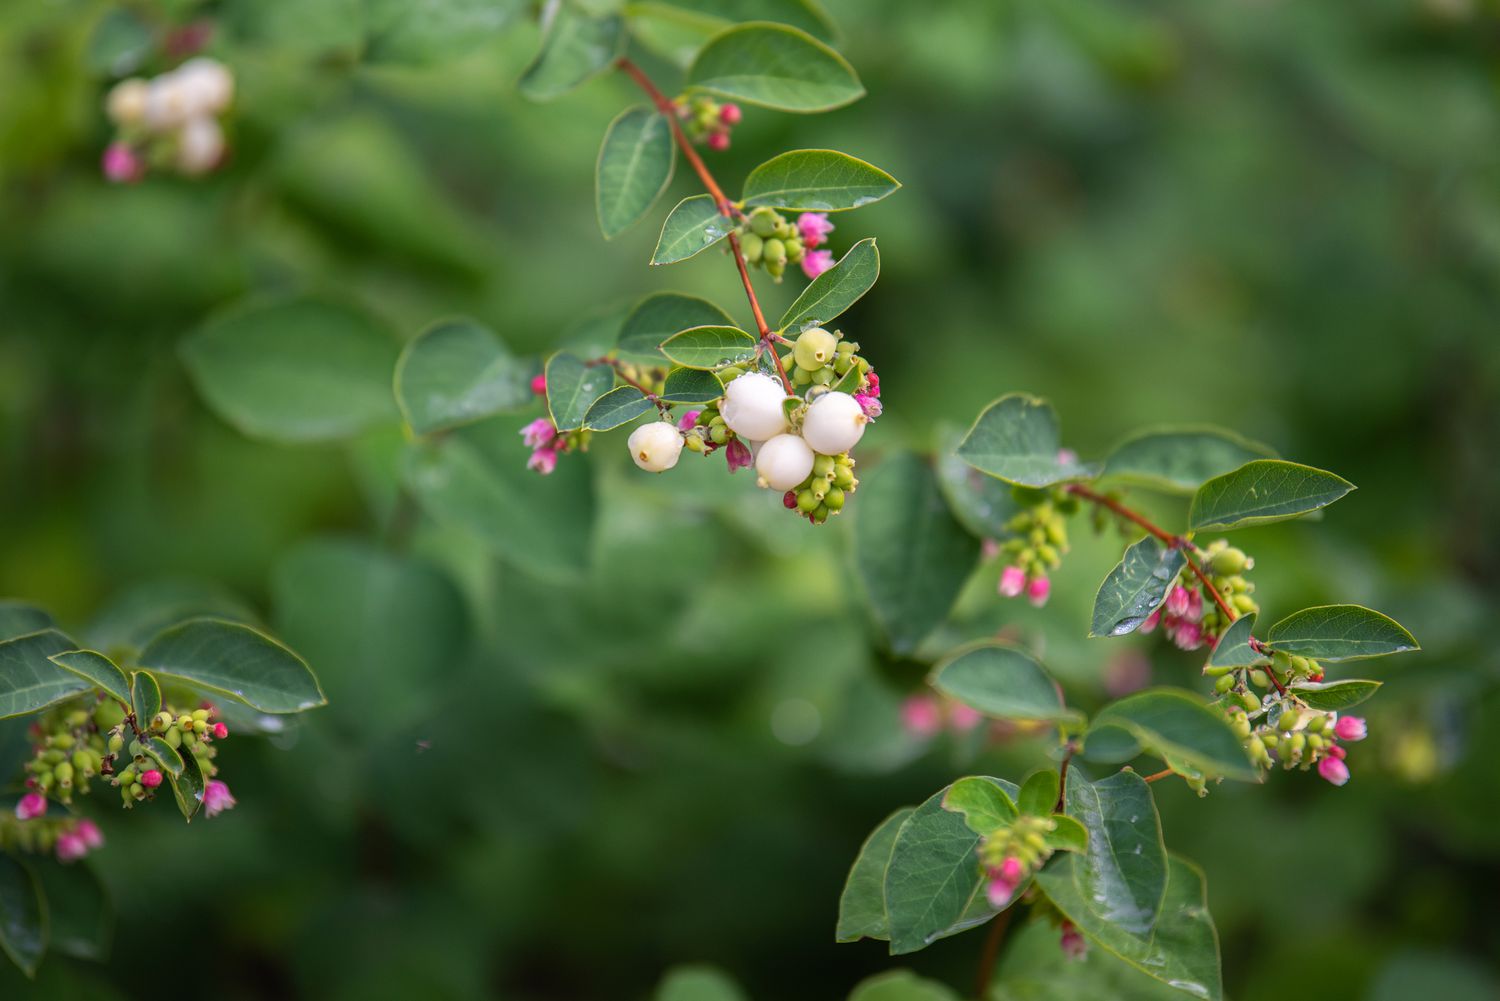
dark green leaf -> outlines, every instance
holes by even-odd
[[[1054,409],[1046,401],[1023,394],[1010,394],[995,401],[983,411],[958,447],[958,455],[977,469],[1011,483],[1033,487],[1041,487],[1092,476],[1093,470],[1062,453],[1058,422]]]
[[[142,665],[157,673],[172,675],[197,686],[238,699],[251,707],[267,713],[299,712],[327,703],[310,669],[296,654],[267,635],[242,624],[200,617],[169,628],[156,636],[140,654]]]
[[[617,344],[617,355],[623,360],[642,364],[662,366],[668,363],[661,351],[662,343],[675,334],[693,327],[733,325],[729,315],[707,300],[679,293],[663,292],[647,296],[634,306],[621,328]]]
[[[340,440],[398,416],[389,383],[399,348],[387,330],[362,312],[340,305],[307,298],[241,308],[212,320],[181,343],[181,355],[198,391],[217,414],[247,436],[290,443]]]
[[[1087,830],[1088,846],[1075,872],[1078,890],[1100,918],[1125,930],[1142,934],[1147,933],[1158,918],[1166,890],[1168,870],[1159,817],[1148,785],[1139,775],[1128,771],[1116,772],[1095,783],[1073,769],[1066,786],[1065,810]]]
[[[1262,459],[1249,462],[1233,471],[1205,482],[1192,497],[1188,524],[1192,531],[1225,530],[1289,519],[1323,508],[1355,489],[1353,485],[1335,474],[1311,467],[1279,460]]]
[[[688,89],[704,91],[747,103],[790,112],[819,112],[847,105],[865,94],[853,68],[831,48],[795,28],[762,22],[737,25],[713,37],[699,52],[687,74]]]
[[[611,430],[655,409],[651,400],[634,387],[628,385],[615,388],[602,396],[591,405],[583,420],[583,428],[600,431]]]
[[[57,623],[49,613],[39,607],[15,600],[2,600],[0,604],[0,643],[29,634],[57,628]]]
[[[1044,769],[1031,774],[1022,785],[1016,808],[1023,814],[1038,816],[1051,816],[1057,807],[1059,796],[1059,775],[1056,770]]]
[[[661,344],[661,351],[670,361],[687,368],[709,370],[746,362],[754,358],[757,347],[757,338],[733,326],[710,325],[690,328],[674,334]]]
[[[1018,817],[1018,807],[1006,791],[985,777],[966,777],[955,781],[945,792],[941,802],[945,810],[961,814],[972,832],[987,837],[1000,827],[1013,823]]]
[[[741,199],[747,208],[768,207],[788,210],[826,212],[853,209],[878,201],[898,190],[901,185],[887,173],[864,161],[837,151],[818,149],[805,149],[783,153],[756,167],[746,179]]]
[[[30,870],[11,855],[0,852],[0,947],[29,978],[34,976],[48,943],[48,925],[46,908],[39,887]]]
[[[627,38],[622,18],[613,15],[601,17],[590,16],[567,1],[548,6],[554,15],[546,27],[541,50],[518,84],[523,96],[540,101],[553,99],[570,91],[610,68],[625,49]]]
[[[884,878],[898,830],[907,817],[915,811],[913,807],[905,807],[888,816],[866,839],[850,870],[840,899],[836,938],[840,942],[852,942],[864,937],[889,939],[889,929],[884,900]]]
[[[988,642],[961,651],[935,668],[930,683],[941,692],[987,715],[1001,718],[1065,723],[1082,721],[1081,714],[1064,706],[1061,694],[1056,684],[1040,663],[1023,651],[1004,643]]]
[[[779,326],[783,330],[799,330],[807,325],[828,323],[846,311],[866,293],[877,280],[880,268],[879,254],[874,237],[857,242],[831,269],[821,274],[806,287],[781,318]]]
[[[44,630],[0,643],[0,719],[32,713],[70,697],[90,687],[88,683],[77,675],[53,663],[49,657],[75,648],[77,644],[57,630]]]
[[[91,647],[109,653],[117,659],[124,655],[132,655],[163,629],[184,619],[204,616],[256,624],[257,620],[254,610],[238,597],[218,584],[188,579],[167,578],[144,581],[119,592],[99,612],[84,631]]]
[[[500,413],[525,408],[535,399],[529,382],[536,373],[535,363],[514,356],[494,332],[470,319],[439,321],[408,343],[395,366],[394,392],[406,421],[415,432],[423,434],[465,424]]]
[[[1246,439],[1230,431],[1210,426],[1153,428],[1131,435],[1117,445],[1105,460],[1101,477],[1124,479],[1172,493],[1193,493],[1205,481],[1232,471],[1253,460],[1276,457],[1275,452],[1265,445]]]
[[[871,472],[861,476],[858,504],[854,505],[855,565],[875,618],[895,652],[909,655],[945,618],[978,559],[979,543],[964,531],[945,504],[929,466],[914,454],[902,452],[890,456]]]
[[[103,655],[91,650],[74,650],[52,655],[49,660],[91,683],[124,704],[129,705],[131,701],[129,680],[121,669]]]
[[[1317,683],[1305,682],[1289,686],[1288,691],[1299,698],[1311,708],[1324,711],[1342,712],[1367,700],[1381,687],[1382,682],[1360,679],[1345,679],[1337,681]]]
[[[110,895],[90,864],[81,861],[68,864],[38,862],[33,871],[46,904],[50,936],[50,948],[55,952],[85,960],[102,961],[108,957],[114,914]]]
[[[139,725],[144,727],[162,711],[162,695],[158,679],[148,671],[138,670],[132,672],[131,697],[130,703]]]
[[[1186,560],[1182,552],[1175,547],[1167,547],[1154,537],[1148,535],[1126,549],[1122,559],[1105,578],[1095,598],[1090,635],[1096,637],[1125,635],[1134,631],[1163,604]]]
[[[679,965],[669,970],[653,996],[652,1001],[747,1001],[745,994],[729,976],[718,968],[704,964]]]
[[[1207,909],[1203,875],[1196,867],[1177,856],[1170,856],[1166,895],[1157,922],[1149,932],[1136,934],[1096,913],[1075,875],[1083,861],[1076,855],[1057,856],[1037,877],[1037,884],[1090,941],[1155,978],[1206,1001],[1220,1001],[1223,997],[1217,936]]]
[[[1134,735],[1147,752],[1161,756],[1170,755],[1209,775],[1255,781],[1260,774],[1253,768],[1239,739],[1220,715],[1203,705],[1196,695],[1180,690],[1155,688],[1132,695],[1106,706],[1096,717],[1095,727],[1118,726]]]
[[[909,970],[897,969],[878,974],[862,981],[849,996],[848,1001],[959,1001],[959,995],[939,981],[923,978]]]
[[[160,766],[167,776],[175,778],[182,774],[184,766],[183,759],[185,755],[181,754],[161,737],[149,737],[143,742],[145,753]],[[192,757],[190,752],[185,756]]]
[[[462,55],[496,37],[525,11],[525,0],[426,0],[418,5],[405,0],[364,0],[369,36],[363,57],[367,62],[427,65],[443,62]]]
[[[735,221],[721,213],[711,195],[701,194],[682,199],[671,211],[665,221],[650,263],[655,266],[674,263],[690,258],[716,244],[735,229]]]
[[[90,34],[84,56],[85,65],[93,72],[103,76],[122,77],[134,73],[151,54],[156,43],[153,28],[135,13],[125,9],[113,9],[105,12]]]
[[[1066,955],[1059,946],[1059,930],[1053,922],[1042,916],[1029,921],[1018,931],[1013,930],[1007,938],[990,991],[984,1001],[1186,1001],[1187,995],[1150,977],[1103,948],[1091,948],[1080,958]]]
[[[554,424],[559,431],[570,431],[581,428],[589,408],[614,385],[615,373],[608,365],[589,365],[582,359],[568,352],[561,352],[551,357],[546,364],[545,373],[547,405]]]
[[[707,403],[722,397],[724,393],[723,386],[711,372],[686,368],[672,369],[665,380],[660,398],[664,402],[674,404],[698,404]]]
[[[1327,661],[1341,661],[1399,653],[1419,649],[1417,641],[1405,628],[1386,615],[1358,605],[1329,605],[1305,609],[1288,616],[1270,627],[1266,635],[1266,645],[1277,651]]]
[[[1210,654],[1207,664],[1214,667],[1245,667],[1260,663],[1268,659],[1251,647],[1252,631],[1256,617],[1253,612],[1239,617],[1227,628]]]
[[[633,226],[650,210],[671,181],[675,159],[674,139],[668,120],[659,112],[649,107],[641,106],[625,110],[609,125],[596,164],[596,209],[601,229],[606,239],[611,239]]]
[[[191,821],[203,803],[206,780],[197,756],[190,752],[183,755],[183,768],[178,775],[168,775],[167,780],[171,786],[179,810],[187,822]]]

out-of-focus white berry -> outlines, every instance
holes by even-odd
[[[809,407],[803,421],[802,435],[815,452],[826,455],[835,455],[849,451],[861,438],[869,420],[858,401],[848,394],[840,392],[829,392],[816,398]]]
[[[752,441],[765,441],[785,431],[787,426],[783,402],[787,398],[782,386],[777,380],[757,371],[736,377],[726,388],[724,401],[720,408],[720,412],[729,428],[737,434]]]
[[[185,174],[198,175],[213,169],[220,162],[224,149],[224,136],[217,120],[210,117],[198,117],[190,120],[183,126],[179,134],[176,162],[179,169]]]
[[[174,71],[153,78],[148,86],[143,118],[144,126],[155,133],[169,132],[184,125],[189,119],[189,96],[187,88],[183,86],[182,78]]]
[[[190,60],[174,71],[178,85],[182,89],[187,115],[191,117],[219,114],[227,110],[233,97],[234,83],[230,71],[221,63],[208,57],[199,57]]]
[[[628,445],[632,458],[637,466],[645,471],[659,473],[676,466],[683,447],[683,439],[674,423],[667,422],[653,422],[638,427],[629,436]]]
[[[756,471],[764,485],[774,490],[783,492],[797,487],[811,474],[815,457],[813,451],[801,437],[791,434],[781,434],[767,440],[760,447],[756,460]]]
[[[150,86],[146,81],[140,78],[132,78],[119,82],[109,93],[106,103],[106,111],[110,119],[119,126],[130,126],[142,122],[145,117]]]

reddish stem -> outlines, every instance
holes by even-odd
[[[1175,774],[1172,768],[1168,768],[1156,773],[1143,777],[1143,781],[1147,783],[1152,783],[1170,777]]]

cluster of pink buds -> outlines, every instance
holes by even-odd
[[[83,858],[90,852],[103,846],[104,842],[102,833],[94,821],[84,818],[60,830],[56,838],[55,849],[58,860],[62,862],[71,862]]]
[[[798,264],[809,281],[816,278],[834,266],[835,262],[831,250],[821,248],[834,228],[826,213],[804,211],[793,221],[772,209],[758,206],[747,215],[739,230],[739,241],[744,258],[749,265],[763,267],[774,280],[780,281],[788,264]]]
[[[829,220],[826,213],[804,212],[799,215],[795,225],[805,252],[800,263],[801,268],[809,280],[815,279],[834,265],[834,259],[831,251],[821,247],[835,227]]]
[[[680,98],[675,102],[677,113],[690,140],[705,145],[711,150],[720,153],[729,149],[731,131],[743,119],[742,109],[735,103],[719,103],[706,96],[700,96],[692,99]]]
[[[1189,651],[1195,650],[1204,645],[1205,639],[1202,623],[1204,607],[1203,593],[1196,586],[1189,588],[1177,583],[1172,589],[1162,607],[1151,614],[1140,627],[1141,633],[1151,633],[1160,624],[1165,635],[1182,650]]]
[[[225,65],[207,57],[196,57],[150,80],[132,77],[114,86],[106,100],[106,110],[118,133],[102,154],[101,169],[106,179],[115,183],[132,183],[142,179],[150,167],[168,167],[188,176],[198,176],[217,168],[224,159],[226,144],[220,117],[228,110],[233,98],[235,81]]]
[[[901,725],[909,735],[921,739],[930,739],[946,729],[959,733],[970,732],[984,720],[982,714],[968,705],[955,701],[941,699],[935,695],[923,693],[911,695],[903,701],[900,712]]]
[[[1020,887],[1054,854],[1047,844],[1047,835],[1056,828],[1056,822],[1049,817],[1022,814],[1009,825],[998,828],[983,839],[978,851],[985,882],[986,896],[992,907],[999,909],[1011,903]]]
[[[1032,605],[1039,608],[1046,604],[1050,596],[1050,580],[1046,575],[1029,576],[1021,566],[1009,565],[1002,570],[997,586],[997,591],[1001,596],[1009,598],[1019,597],[1024,593]]]
[[[30,852],[54,851],[59,862],[72,862],[103,846],[104,838],[99,828],[91,819],[68,816],[47,818],[47,799],[40,792],[31,791],[21,797],[14,810],[15,821],[0,820],[0,848],[16,848]]]
[[[1060,937],[1059,946],[1065,957],[1074,961],[1080,961],[1086,958],[1088,951],[1087,942],[1077,927],[1069,920],[1063,919],[1060,926]]]
[[[1344,744],[1364,740],[1369,732],[1364,718],[1307,708],[1291,694],[1270,697],[1265,702],[1247,690],[1225,691],[1221,705],[1231,726],[1244,743],[1252,760],[1263,769],[1269,769],[1278,763],[1285,769],[1298,768],[1304,771],[1316,767],[1319,776],[1337,787],[1346,784],[1350,777]]]
[[[520,432],[524,442],[533,451],[527,462],[527,468],[543,475],[551,474],[555,469],[559,455],[572,451],[586,451],[591,433],[585,430],[579,430],[563,433],[559,433],[550,417],[540,417],[525,426]],[[531,389],[536,394],[545,398],[546,390],[545,375],[539,374],[532,379]]]
[[[860,406],[864,414],[873,421],[883,414],[883,406],[880,400],[880,385],[879,378],[872,369],[866,376],[866,383],[864,387],[853,394],[854,399]]]
[[[1051,589],[1049,574],[1060,566],[1062,555],[1068,548],[1066,516],[1077,510],[1077,499],[1062,489],[1036,490],[1017,487],[1011,493],[1022,508],[1007,521],[1004,527],[1009,536],[1002,541],[986,540],[983,547],[984,558],[1001,560],[1003,565],[997,584],[997,591],[1002,597],[1013,598],[1024,595],[1037,608],[1047,604]]]

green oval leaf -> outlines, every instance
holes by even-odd
[[[366,0],[364,8],[369,36],[363,55],[365,62],[419,65],[429,65],[464,55],[497,36],[526,10],[523,0],[426,0],[418,6],[405,0]]]
[[[540,51],[517,85],[523,95],[533,100],[544,101],[561,96],[610,68],[624,51],[627,40],[623,19],[617,16],[593,17],[567,2],[548,5],[553,14],[551,21],[544,26],[545,34]]]
[[[935,467],[939,485],[953,513],[969,532],[977,537],[1003,540],[1012,537],[1013,533],[1006,527],[1014,515],[1021,510],[1010,485],[975,469],[956,454],[956,448],[963,435],[962,429],[944,423],[939,430]]]
[[[202,804],[206,785],[206,780],[197,756],[191,752],[181,756],[183,768],[177,775],[168,775],[168,781],[171,787],[180,812],[189,823]]]
[[[1151,428],[1135,433],[1118,443],[1105,460],[1100,476],[1127,480],[1172,493],[1192,493],[1205,481],[1232,471],[1253,460],[1277,457],[1273,449],[1224,429],[1209,426]]]
[[[327,703],[309,667],[293,652],[265,634],[242,624],[210,618],[197,618],[169,628],[157,635],[140,654],[140,663],[156,673],[174,676],[190,683],[232,697],[260,711],[272,714],[298,712]]]
[[[47,913],[38,884],[30,870],[19,861],[8,854],[0,852],[0,947],[27,977],[34,977],[47,945],[48,935]]]
[[[530,384],[536,372],[535,363],[515,357],[493,331],[471,319],[438,321],[407,344],[396,363],[393,389],[407,424],[418,434],[426,434],[527,407],[534,398]]]
[[[1031,774],[1023,783],[1017,801],[1017,807],[1020,813],[1035,816],[1050,817],[1057,808],[1059,798],[1060,778],[1058,771],[1044,768]]]
[[[1327,661],[1341,661],[1386,655],[1420,649],[1411,633],[1390,617],[1359,605],[1346,604],[1313,607],[1296,612],[1271,626],[1266,633],[1266,645],[1277,651]]]
[[[70,697],[91,687],[84,679],[52,662],[51,656],[77,648],[77,644],[59,631],[49,629],[0,643],[0,719],[32,713]]]
[[[603,364],[590,365],[572,353],[562,351],[548,359],[545,369],[547,407],[555,426],[560,432],[581,429],[590,406],[614,386],[615,374],[612,368]]]
[[[970,829],[981,836],[988,836],[1000,827],[1014,823],[1018,816],[1018,805],[1005,790],[984,777],[967,777],[955,781],[945,792],[941,801],[944,809],[962,815]]]
[[[57,628],[57,624],[52,615],[40,607],[27,603],[9,599],[0,601],[0,643],[22,636]]]
[[[89,862],[40,864],[34,871],[42,897],[45,901],[49,928],[49,946],[54,952],[80,959],[99,961],[107,960],[115,916],[110,895]]]
[[[1004,396],[990,404],[979,416],[958,447],[957,454],[975,468],[1010,483],[1032,487],[1042,487],[1093,476],[1093,469],[1062,453],[1057,416],[1051,404],[1039,398],[1017,393]]]
[[[871,833],[862,846],[848,875],[840,900],[836,936],[837,942],[851,942],[862,938],[889,939],[889,928],[884,899],[884,877],[900,826],[915,810],[911,807],[904,807],[891,814]]]
[[[750,334],[733,326],[707,325],[683,330],[666,339],[661,345],[661,351],[671,362],[686,368],[710,370],[754,360],[757,348],[757,339]]]
[[[1382,682],[1360,679],[1345,679],[1331,682],[1305,682],[1287,687],[1288,691],[1299,698],[1311,708],[1323,711],[1342,712],[1367,700],[1381,687]]]
[[[629,385],[618,387],[603,395],[591,405],[583,421],[583,427],[590,430],[606,431],[623,425],[655,409],[653,402],[638,389]]]
[[[1157,687],[1129,696],[1105,707],[1094,720],[1095,727],[1118,726],[1134,735],[1147,752],[1159,756],[1171,756],[1208,775],[1254,781],[1259,777],[1240,741],[1223,718],[1207,707],[1193,693]]]
[[[645,216],[670,183],[675,161],[674,139],[668,120],[652,107],[638,106],[623,111],[609,126],[601,146],[596,166],[596,209],[601,230],[606,239],[611,239],[628,229]]]
[[[184,767],[183,756],[162,738],[153,736],[146,739],[143,743],[143,747],[146,754],[161,767],[168,777],[176,778],[182,774]],[[190,752],[187,756],[192,756]]]
[[[1184,554],[1175,547],[1167,547],[1153,536],[1148,535],[1126,549],[1121,560],[1105,578],[1095,598],[1090,633],[1092,637],[1119,636],[1135,631],[1164,603],[1169,591],[1186,562]]]
[[[1255,650],[1251,644],[1253,626],[1257,616],[1253,613],[1248,613],[1234,620],[1221,636],[1210,654],[1207,664],[1212,667],[1245,667],[1261,663],[1267,659],[1264,655]]]
[[[852,67],[837,52],[796,28],[764,22],[751,22],[727,29],[707,41],[689,68],[686,81],[688,88],[778,110],[803,113],[826,111],[854,102],[865,93]]]
[[[704,326],[732,326],[733,322],[729,315],[712,303],[702,298],[673,292],[662,292],[648,295],[633,307],[623,323],[617,339],[616,354],[623,360],[650,365],[664,365],[668,363],[661,350],[662,343],[673,335],[690,328]]]
[[[682,199],[672,210],[665,221],[650,263],[655,266],[675,263],[692,257],[718,243],[737,227],[734,220],[722,214],[711,195],[701,194]]]
[[[310,299],[298,299],[242,308],[212,320],[181,343],[181,355],[196,388],[212,410],[246,436],[290,443],[328,441],[348,438],[369,427],[397,417],[390,387],[391,372],[399,354],[396,342],[386,329],[364,313],[342,305]]]
[[[767,207],[797,211],[827,212],[853,209],[881,200],[900,188],[899,182],[882,170],[864,161],[838,151],[822,149],[805,149],[783,153],[756,167],[746,179],[741,199],[747,208]]]
[[[1203,484],[1194,495],[1190,506],[1189,526],[1192,531],[1224,530],[1291,519],[1328,506],[1356,488],[1349,482],[1331,472],[1281,460],[1255,460]]]
[[[651,1001],[748,1001],[747,997],[731,977],[722,970],[708,964],[685,964],[670,968],[653,995]]]
[[[685,368],[675,368],[667,375],[659,399],[663,402],[673,404],[699,404],[711,402],[723,396],[724,390],[717,377],[710,372]]]
[[[1075,872],[1078,889],[1100,918],[1129,932],[1148,933],[1161,911],[1168,878],[1167,854],[1163,842],[1159,816],[1148,784],[1136,773],[1122,770],[1093,783],[1074,768],[1065,788],[1065,809],[1088,833],[1088,846]]]
[[[74,650],[52,655],[48,660],[88,681],[123,704],[129,705],[131,701],[129,681],[124,672],[108,658],[98,652],[90,650]]]
[[[909,654],[943,622],[975,565],[979,554],[979,542],[965,532],[949,510],[937,486],[935,476],[927,463],[913,453],[901,452],[887,458],[870,473],[861,475],[858,504],[853,506],[855,565],[874,617],[895,653]]]
[[[941,692],[987,715],[1006,719],[1054,722],[1080,722],[1083,715],[1064,706],[1060,691],[1055,682],[1038,661],[1021,650],[1003,643],[985,643],[960,652],[937,666],[930,679],[931,684]]]
[[[896,969],[869,977],[859,983],[848,997],[847,1001],[960,1001],[959,995],[942,982],[922,977],[908,969]]]
[[[130,704],[139,726],[145,726],[162,711],[162,695],[158,680],[149,671],[137,670],[132,672],[131,695]]]
[[[799,329],[809,325],[828,323],[846,311],[870,289],[878,278],[880,267],[879,254],[874,238],[866,238],[855,244],[832,268],[820,275],[807,286],[783,315],[779,324],[780,330]]]

